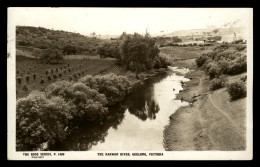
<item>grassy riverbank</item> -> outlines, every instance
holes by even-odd
[[[209,91],[209,77],[202,71],[195,68],[195,59],[188,59],[190,60],[178,61],[175,66],[194,69],[185,76],[191,80],[183,85],[184,90],[177,95],[177,99],[182,99],[191,103],[191,105],[179,108],[177,111],[170,116],[170,123],[165,127],[164,134],[164,139],[165,149],[169,151],[215,150],[230,151],[245,150],[246,146],[245,123],[246,125],[246,98],[242,98],[234,101],[231,101],[226,89],[225,87],[215,91]],[[231,77],[227,77],[228,82],[238,80],[245,74],[242,74]]]

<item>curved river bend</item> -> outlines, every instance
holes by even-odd
[[[169,122],[169,116],[175,112],[179,107],[188,105],[188,103],[180,100],[175,100],[176,95],[181,89],[182,91],[181,81],[185,82],[190,80],[173,72],[171,73],[166,73],[160,74],[153,78],[147,80],[142,88],[138,89],[137,91],[130,95],[121,103],[110,109],[110,115],[102,125],[91,124],[83,125],[73,134],[69,136],[66,140],[59,144],[57,144],[50,150],[75,151],[153,151],[164,151],[163,140],[163,134],[164,128]],[[168,67],[173,71],[185,74],[189,69],[179,69],[175,67]]]

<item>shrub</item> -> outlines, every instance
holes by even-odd
[[[210,77],[210,79],[217,78],[220,74],[220,68],[217,66],[212,66],[212,68],[211,66],[208,72],[208,73]]]
[[[57,75],[61,78],[62,77],[62,73],[60,73]]]
[[[230,84],[228,87],[228,92],[231,97],[232,100],[235,100],[246,96],[247,92],[246,87],[243,82],[239,81],[240,82],[235,82]]]
[[[51,72],[53,75],[54,72],[53,68],[51,68]]]
[[[72,81],[73,78],[70,74],[68,77],[70,82],[71,81]]]
[[[55,73],[53,76],[54,79],[57,79],[57,75]]]
[[[247,47],[244,45],[238,45],[237,47],[236,45],[236,50],[241,51],[245,49]]]
[[[48,70],[45,71],[46,77],[48,74]]]
[[[196,59],[196,63],[198,67],[200,67],[205,63],[208,58],[209,57],[205,54],[202,55],[197,58]]]
[[[53,144],[58,141],[62,141],[66,137],[67,133],[64,129],[68,126],[69,120],[72,118],[71,113],[74,109],[72,108],[74,107],[71,103],[67,103],[60,97],[55,97],[47,98],[45,93],[37,91],[32,91],[27,97],[23,98],[17,100],[16,107],[16,147],[17,151],[35,151],[42,148],[43,143]]]
[[[36,73],[33,73],[33,78],[35,82],[37,75]]]
[[[84,74],[86,72],[83,71],[80,73]]]
[[[76,73],[74,73],[73,76],[76,80],[78,78],[78,74]]]
[[[68,70],[69,74],[71,71],[71,69],[69,67]]]
[[[28,84],[30,77],[29,75],[26,75],[26,81]]]
[[[107,103],[106,97],[102,94],[100,94],[95,90],[90,88],[84,84],[79,82],[80,83],[76,83],[65,81],[59,81],[49,85],[46,89],[46,93],[48,97],[57,96],[59,96],[65,99],[65,101],[69,102],[69,101],[73,103],[75,105],[76,111],[72,113],[73,119],[75,122],[83,120],[87,120],[91,121],[98,120],[102,120],[107,113],[108,112],[107,108],[104,107]]]
[[[41,78],[40,83],[43,84],[45,82],[43,78]]]
[[[20,86],[22,82],[22,78],[21,77],[17,77],[17,81],[19,85]]]
[[[216,90],[220,88],[224,87],[224,83],[223,80],[215,78],[212,80],[211,79],[210,86],[210,90],[213,90],[211,91]]]
[[[110,73],[105,75],[99,76],[94,76],[88,75],[80,79],[79,82],[82,82],[91,88],[96,90],[100,93],[105,95],[108,101],[108,106],[110,106],[114,105],[118,102],[123,100],[126,95],[130,92],[131,86],[130,81],[124,76],[118,76],[112,73]]]
[[[244,76],[239,79],[244,82],[246,82],[247,78],[247,75]]]
[[[47,77],[48,81],[51,81],[51,76],[49,74]]]
[[[70,67],[70,64],[68,62],[67,66]]]
[[[25,93],[26,92],[29,90],[27,85],[25,84],[22,89]]]
[[[79,78],[81,75],[81,73],[79,71],[78,74]]]
[[[164,57],[159,56],[155,58],[155,63],[154,68],[157,69],[162,68],[166,68],[169,64],[170,66],[170,62]]]

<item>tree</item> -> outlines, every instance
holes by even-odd
[[[46,94],[48,97],[55,96],[59,96],[65,99],[65,101],[69,102],[70,101],[75,105],[76,109],[74,113],[72,113],[73,118],[74,122],[78,122],[82,120],[87,120],[91,121],[98,120],[102,120],[105,114],[108,112],[106,107],[104,107],[107,103],[106,97],[102,94],[99,94],[96,90],[92,89],[84,84],[79,82],[78,83],[74,83],[67,81],[59,81],[49,85],[46,89]]]
[[[130,82],[127,77],[122,76],[118,76],[113,73],[111,73],[101,76],[94,76],[88,75],[80,79],[81,80],[78,81],[83,83],[87,86],[98,91],[100,94],[104,94],[105,95],[108,102],[108,106],[110,106],[114,105],[118,102],[122,100],[129,92],[131,85],[130,86]]]
[[[23,98],[17,100],[16,107],[16,146],[17,150],[22,151],[34,151],[40,148],[43,143],[53,144],[57,141],[62,141],[66,137],[67,133],[64,129],[68,126],[68,122],[72,118],[71,114],[74,110],[74,106],[70,102],[66,103],[61,97],[53,97],[47,98],[45,93],[37,91],[32,91],[27,97]]]
[[[75,46],[68,45],[64,47],[63,50],[63,54],[68,54],[68,55],[72,54],[76,54],[77,50]]]
[[[152,69],[154,66],[155,61],[155,57],[159,55],[159,50],[157,46],[155,46],[155,39],[151,38],[147,33],[145,37],[137,33],[133,34],[135,35],[127,35],[123,34],[121,35],[123,39],[123,40],[119,48],[120,52],[120,60],[123,65],[128,69],[137,73],[141,71]]]

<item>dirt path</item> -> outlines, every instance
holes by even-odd
[[[217,111],[221,112],[232,124],[236,125],[236,123],[231,119],[229,115],[226,114],[226,111],[224,111],[218,107],[216,105],[213,101],[211,95],[212,94],[209,94],[209,98],[214,107],[218,110]]]
[[[212,150],[233,151],[238,150],[243,150],[246,148],[245,131],[243,126],[245,115],[245,110],[242,105],[242,101],[233,102],[229,102],[229,96],[225,89],[221,89],[213,92],[213,94],[208,90],[209,81],[205,75],[199,71],[194,71],[187,76],[193,79],[184,85],[184,91],[177,95],[178,99],[183,99],[186,101],[193,102],[193,106],[181,107],[175,113],[171,115],[170,124],[165,128],[164,135],[165,140],[164,142],[166,151],[192,151],[197,150],[201,151]]]

